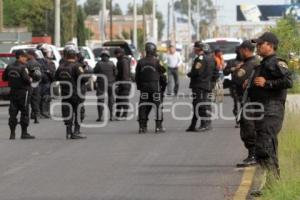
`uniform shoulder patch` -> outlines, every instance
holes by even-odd
[[[288,69],[288,66],[286,62],[281,60],[278,61],[278,66],[280,66],[280,67]]]
[[[202,67],[202,63],[201,62],[197,62],[195,66],[195,69],[200,69]]]
[[[237,71],[237,75],[240,79],[241,78],[246,75],[246,71],[244,69],[240,69]]]
[[[81,73],[84,73],[83,67],[81,66],[80,65],[79,70]]]

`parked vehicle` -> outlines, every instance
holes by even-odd
[[[53,45],[49,45],[53,53],[52,60],[54,63],[56,67],[57,69],[59,65],[59,61],[61,60],[61,55],[57,47]],[[29,44],[27,45],[21,45],[13,46],[10,51],[10,53],[14,53],[17,50],[23,49],[22,50],[36,49],[37,45],[38,44]]]
[[[0,99],[2,99],[7,100],[9,95],[10,89],[8,85],[8,82],[3,81],[2,77],[5,69],[9,63],[14,62],[15,60],[15,55],[10,53],[0,53]]]

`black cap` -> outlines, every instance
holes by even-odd
[[[17,50],[15,53],[15,57],[18,58],[21,56],[27,56],[27,52],[24,50]]]
[[[196,41],[194,44],[194,48],[198,48],[203,50],[204,46],[204,44],[200,41]]]
[[[239,46],[240,50],[241,48],[244,49],[249,49],[250,51],[254,51],[255,50],[255,46],[250,40],[246,40]]]
[[[267,42],[272,43],[276,48],[279,43],[279,41],[276,35],[270,32],[266,32],[258,38],[257,39],[253,39],[252,42],[255,43],[259,44],[260,43]]]

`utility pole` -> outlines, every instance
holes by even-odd
[[[145,0],[143,0],[143,40],[145,45],[146,41],[146,37],[147,31],[146,23],[145,8]]]
[[[157,42],[157,33],[156,18],[156,0],[152,0],[152,37],[155,43]]]
[[[137,36],[137,7],[136,0],[133,0],[133,21],[134,25],[133,30],[133,43],[136,48],[137,49],[138,49]]]
[[[55,0],[55,45],[59,47],[61,46],[61,38],[60,27],[61,29],[60,24],[60,2],[61,4],[60,0]]]
[[[172,10],[171,8],[172,14],[173,30],[172,36],[173,35],[172,41],[173,45],[177,46],[176,45],[176,40],[177,42],[176,33],[176,21],[177,21],[176,17],[175,8],[174,3],[175,5],[174,0],[172,0]]]
[[[113,8],[113,0],[110,0],[110,39],[112,42],[113,38],[113,12],[112,14]]]
[[[192,38],[191,29],[191,0],[188,0],[188,48],[190,46],[191,42],[191,36]]]
[[[197,0],[197,17],[196,21],[197,19],[196,24],[197,24],[196,29],[197,41],[201,40],[200,39],[200,0]]]
[[[100,15],[99,13],[99,17],[101,17],[100,22],[101,22],[100,25],[100,31],[99,31],[101,34],[101,40],[103,43],[106,39],[106,0],[99,0],[102,1],[102,8],[99,12],[102,14]]]
[[[167,26],[167,40],[169,44],[170,42],[170,9],[171,5],[169,1],[168,4],[168,11]]]
[[[0,0],[0,32],[3,32],[3,16],[4,18],[3,11],[3,0]]]

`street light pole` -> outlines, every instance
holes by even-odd
[[[110,0],[110,39],[112,42],[113,38],[113,12],[112,14],[113,8],[113,2],[112,1],[114,0]]]
[[[56,46],[60,46],[61,45],[60,30],[60,2],[61,4],[60,0],[55,0],[55,44]]]
[[[133,0],[133,19],[134,23],[133,32],[133,43],[136,48],[137,49],[138,49],[137,38],[137,7],[136,0]]]
[[[101,19],[100,31],[101,35],[101,41],[104,42],[106,38],[106,0],[99,0],[102,1],[102,6],[101,17],[100,15]]]
[[[156,38],[157,34],[156,19],[156,0],[152,0],[152,37],[155,43],[157,42],[157,36]]]
[[[146,37],[147,31],[146,28],[147,30],[146,23],[145,8],[145,0],[143,0],[143,40],[145,45],[146,41]]]

